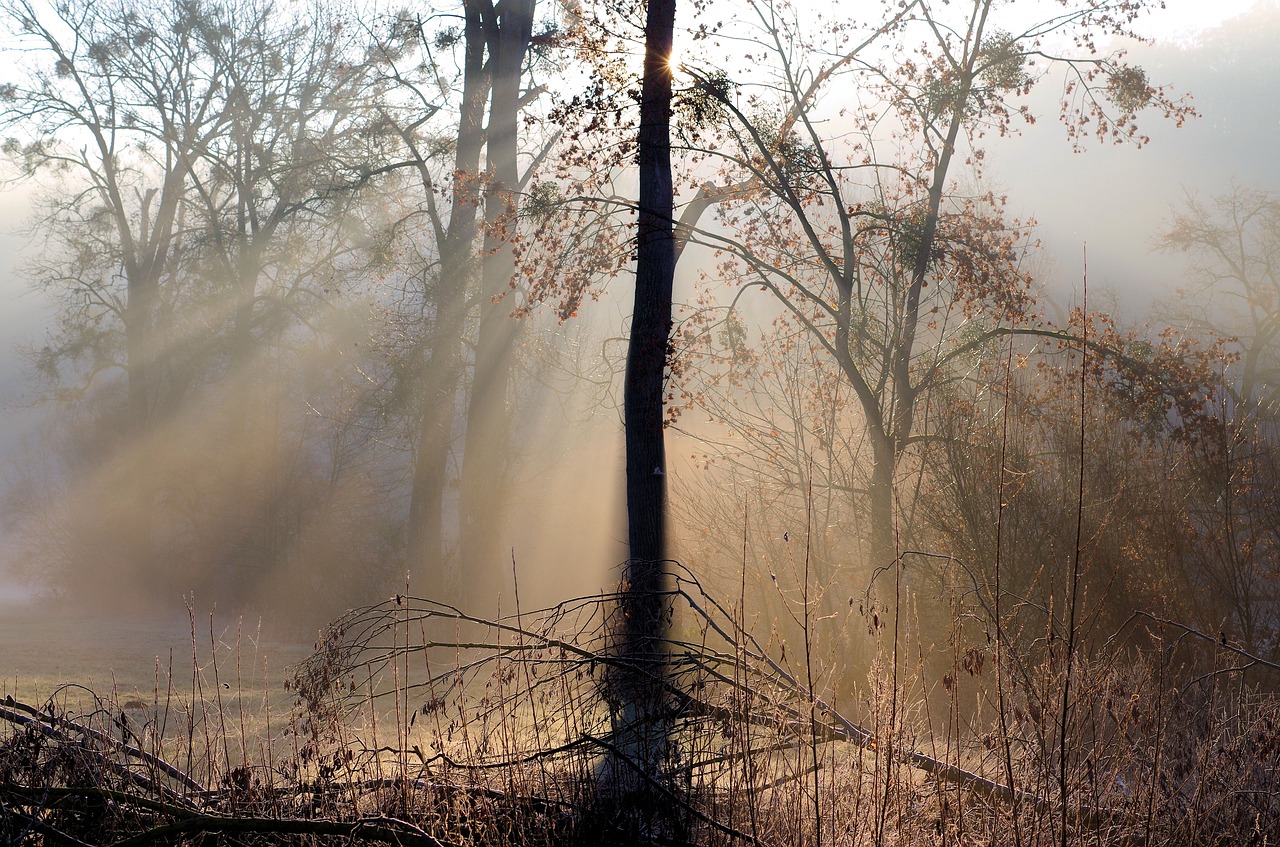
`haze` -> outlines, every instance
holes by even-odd
[[[333,205],[303,222],[262,260],[263,303],[308,291],[340,291],[331,303],[287,305],[322,334],[308,339],[298,326],[282,326],[266,346],[241,361],[233,350],[198,363],[184,377],[208,406],[226,408],[248,392],[256,398],[243,411],[246,442],[228,438],[225,422],[195,406],[166,412],[139,470],[125,471],[94,461],[93,451],[114,449],[99,427],[114,414],[120,371],[110,364],[91,377],[93,355],[119,355],[119,344],[93,353],[58,323],[79,307],[54,288],[36,289],[69,240],[50,240],[31,197],[71,189],[42,177],[11,183],[4,193],[4,291],[1,448],[11,491],[2,546],[7,560],[3,595],[74,600],[88,588],[93,607],[171,612],[192,595],[200,608],[216,603],[293,622],[308,632],[345,607],[404,589],[412,456],[424,447],[399,426],[420,413],[398,396],[397,382],[413,364],[413,321],[421,319],[423,288],[411,265],[441,258],[424,225],[404,243],[382,242],[397,213],[414,222],[413,199],[372,209]],[[1280,137],[1280,100],[1269,95],[1280,81],[1280,10],[1274,2],[1206,4],[1183,0],[1143,18],[1135,28],[1158,41],[1129,48],[1156,87],[1191,93],[1200,116],[1179,129],[1153,115],[1142,117],[1147,146],[1092,144],[1076,154],[1063,142],[1053,82],[1040,85],[1031,102],[1042,119],[1007,139],[989,139],[980,187],[1004,194],[1016,215],[1039,222],[1028,237],[1041,243],[1025,257],[1050,314],[1062,315],[1079,300],[1086,247],[1091,302],[1112,301],[1120,318],[1138,325],[1153,318],[1193,272],[1187,255],[1153,250],[1175,207],[1228,191],[1233,184],[1274,192],[1280,185],[1274,148]],[[502,467],[508,481],[490,521],[488,554],[501,560],[484,568],[485,606],[512,606],[513,573],[531,604],[611,584],[623,547],[618,397],[626,281],[620,279],[561,310],[578,316],[561,324],[554,307],[534,306],[518,332],[515,378],[501,403],[512,412]],[[125,487],[162,466],[168,483],[186,476],[193,487],[168,540],[173,554],[137,575],[117,545],[131,513],[111,509],[73,532],[61,522],[99,510]],[[463,588],[461,507],[464,425],[451,421],[444,427],[443,539],[432,554],[459,571],[447,584],[411,575],[410,593],[480,596]],[[672,443],[685,478],[672,481],[673,490],[697,491],[702,457],[712,454],[721,435],[717,410],[687,412]],[[224,321],[235,306],[193,302],[192,322],[166,343],[194,345],[199,326]],[[350,255],[331,255],[310,239],[351,238]],[[32,358],[61,344],[66,355],[37,374]],[[686,264],[679,269],[685,296],[704,271]],[[400,197],[410,198],[413,178],[399,170],[393,176]],[[21,71],[10,45],[4,75]],[[265,512],[278,522],[267,531],[253,525]],[[1057,4],[1017,4],[1029,16]],[[216,460],[192,447],[218,444]],[[775,313],[745,301],[759,320]],[[801,518],[777,517],[779,532]],[[269,361],[287,349],[288,367]]]

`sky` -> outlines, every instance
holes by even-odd
[[[1280,139],[1280,98],[1268,93],[1280,91],[1280,60],[1272,47],[1280,37],[1280,5],[1273,0],[1257,3],[1168,0],[1167,20],[1157,28],[1162,42],[1131,47],[1131,57],[1148,72],[1151,84],[1190,94],[1200,116],[1180,128],[1148,111],[1140,116],[1142,130],[1152,138],[1146,147],[1094,145],[1079,153],[1071,152],[1056,116],[1053,85],[1047,79],[1039,91],[1038,111],[1043,119],[1014,138],[989,145],[989,179],[1007,194],[1016,212],[1036,219],[1044,250],[1043,277],[1057,296],[1069,300],[1078,289],[1087,250],[1090,291],[1103,290],[1116,297],[1125,317],[1138,321],[1185,280],[1183,259],[1153,251],[1153,243],[1172,211],[1190,196],[1206,198],[1225,189],[1232,180],[1272,191],[1280,190],[1280,170],[1273,152]],[[1230,16],[1253,8],[1247,17]]]
[[[23,240],[14,234],[29,212],[25,191],[0,188],[0,364],[0,414],[8,415],[14,400],[15,383],[12,377],[13,343],[43,331],[40,305],[25,287],[19,271],[19,253]],[[1207,31],[1244,12],[1255,4],[1276,8],[1276,0],[1164,0],[1164,8],[1144,16],[1137,26],[1139,32],[1164,44],[1190,44]],[[1007,155],[997,150],[998,158],[1005,158],[1001,171],[1004,179],[1011,183],[1027,178],[1035,182],[1034,168],[1027,162],[1028,148],[1044,141],[1038,132],[1026,135],[1031,144],[1012,145]],[[1020,13],[1025,10],[1029,20],[1043,19],[1044,13],[1057,7],[1057,0],[1017,0],[1016,7]],[[12,68],[10,60],[0,54],[0,77]],[[1028,202],[1028,206],[1035,206],[1038,215],[1043,218],[1042,205]],[[8,439],[0,433],[0,448]],[[1108,157],[1098,154],[1090,162]],[[1035,192],[1024,192],[1043,195],[1037,184]],[[1057,160],[1061,151],[1051,152]]]
[[[1254,5],[1255,0],[1164,0],[1164,9],[1156,8],[1143,16],[1135,27],[1140,35],[1166,42],[1185,42],[1194,38],[1206,30],[1241,14]],[[1018,7],[1037,11],[1057,6],[1055,0],[1017,0]]]

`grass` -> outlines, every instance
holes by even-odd
[[[121,699],[151,701],[158,683],[163,695],[171,680],[179,690],[190,688],[193,669],[211,669],[214,658],[220,667],[240,670],[239,680],[229,679],[240,699],[257,701],[270,694],[282,695],[286,669],[311,653],[311,645],[262,639],[256,626],[235,622],[230,623],[178,617],[165,621],[142,617],[93,617],[66,608],[36,602],[0,606],[0,695],[40,702],[70,684]]]
[[[6,703],[0,739],[0,840],[13,844],[327,843],[336,838],[379,843],[448,844],[940,844],[1090,845],[1275,844],[1280,836],[1280,703],[1242,670],[1239,655],[1206,642],[1198,664],[1187,664],[1153,628],[1147,650],[1081,644],[1072,667],[1071,697],[1064,698],[1064,659],[1041,645],[1008,645],[998,654],[982,638],[965,641],[957,616],[953,665],[940,675],[908,626],[899,627],[896,643],[883,638],[863,686],[837,706],[814,655],[786,655],[776,629],[761,635],[745,630],[742,610],[721,602],[678,567],[666,656],[670,677],[662,721],[670,742],[663,766],[628,783],[601,779],[601,764],[619,756],[617,662],[611,657],[616,597],[586,597],[529,614],[489,622],[430,601],[399,597],[340,617],[277,694],[246,688],[227,645],[197,658],[186,690],[153,688],[139,722],[124,732],[120,697],[91,698],[91,705]],[[128,646],[144,634],[126,626],[120,638]]]

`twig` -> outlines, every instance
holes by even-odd
[[[0,718],[16,725],[37,728],[42,734],[65,743],[78,743],[58,728],[63,727],[88,736],[148,765],[171,777],[193,792],[204,794],[206,789],[186,774],[167,762],[147,752],[119,741],[97,730],[66,718],[48,714],[8,696],[0,707]],[[115,763],[111,763],[144,788],[174,793],[162,786],[153,785],[149,779]],[[104,762],[110,762],[100,751],[88,751]]]
[[[134,847],[168,840],[173,835],[207,833],[273,834],[332,836],[398,845],[422,845],[426,847],[452,847],[453,842],[445,842],[406,822],[386,817],[369,818],[350,822],[269,818],[235,817],[208,815],[193,815],[181,820],[159,826],[133,836],[113,842],[111,847]]]

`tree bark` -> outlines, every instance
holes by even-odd
[[[421,406],[410,501],[407,552],[411,583],[417,591],[456,600],[461,596],[457,563],[450,563],[446,552],[444,512],[448,473],[447,465],[458,411],[457,393],[462,374],[462,343],[467,307],[467,294],[476,264],[474,249],[479,201],[479,161],[485,138],[484,125],[486,94],[489,88],[489,70],[486,64],[486,37],[481,8],[488,2],[464,1],[465,30],[464,79],[453,173],[450,218],[440,250],[440,266],[435,288],[436,324],[430,340],[431,354],[422,369],[419,401]]]
[[[642,793],[658,773],[667,752],[667,722],[663,700],[668,667],[665,634],[669,619],[667,605],[667,470],[664,439],[665,370],[672,319],[672,293],[676,253],[673,226],[673,192],[670,143],[672,72],[669,62],[672,53],[675,11],[675,0],[650,0],[647,7],[646,42],[639,133],[639,187],[636,282],[624,390],[624,408],[629,556],[625,569],[622,597],[618,722],[615,753],[603,777],[628,794]],[[651,828],[662,823],[651,818],[636,823]]]
[[[518,206],[518,123],[523,67],[531,40],[536,0],[499,0],[487,22],[490,54],[493,69],[487,144],[488,182],[485,189],[485,230],[479,303],[480,317],[463,455],[462,496],[462,559],[467,577],[462,584],[463,603],[473,610],[494,601],[495,589],[504,583],[502,518],[509,498],[508,472],[511,425],[507,394],[511,380],[512,358],[519,326],[511,317],[512,305],[506,297],[516,270],[512,243]]]

